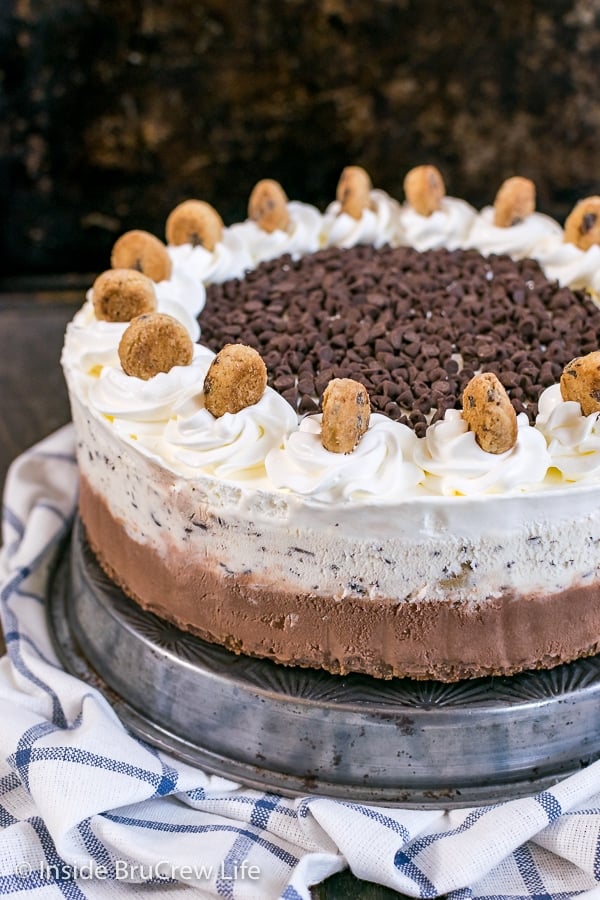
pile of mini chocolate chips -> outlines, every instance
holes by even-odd
[[[351,377],[366,385],[374,409],[412,427],[422,437],[428,422],[440,419],[448,408],[461,408],[462,390],[478,369],[495,373],[507,390],[516,412],[525,411],[534,422],[539,395],[545,387],[557,382],[567,361],[600,347],[600,311],[583,292],[569,290],[547,280],[535,260],[515,261],[507,256],[484,257],[476,251],[416,251],[411,248],[379,249],[362,245],[345,251],[333,247],[293,261],[288,255],[260,265],[245,278],[207,287],[207,304],[201,315],[202,341],[216,352],[226,343],[244,342],[261,352],[269,373],[269,383],[301,413],[313,413],[330,378]]]

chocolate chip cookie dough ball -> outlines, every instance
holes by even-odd
[[[152,280],[140,272],[128,268],[106,270],[95,281],[92,288],[92,300],[95,314],[97,319],[115,322],[128,322],[137,316],[155,311],[157,304],[155,289]]]
[[[579,402],[584,417],[600,411],[600,351],[594,351],[584,356],[574,359],[565,366],[560,381],[560,389],[563,400]]]
[[[221,349],[211,364],[205,379],[204,386],[205,406],[217,419],[226,413],[236,413],[249,406],[256,404],[262,397],[267,385],[267,371],[264,361],[258,352],[251,347],[241,344],[228,344]]]
[[[535,210],[536,195],[535,184],[530,180],[517,175],[505,180],[497,192],[494,202],[494,225],[504,228],[518,224],[532,214]]]
[[[277,230],[285,231],[288,227],[290,219],[287,205],[288,199],[280,184],[272,179],[263,179],[256,184],[251,193],[248,205],[248,215],[264,232],[271,233]]]
[[[339,179],[336,191],[336,198],[341,206],[341,210],[356,220],[360,219],[364,210],[372,207],[370,195],[372,188],[370,176],[361,166],[348,166],[343,171]]]
[[[566,220],[565,225],[565,242],[573,244],[583,251],[587,250],[595,244],[600,244],[600,196],[591,196],[578,202]]]
[[[166,222],[166,236],[168,244],[177,246],[190,243],[193,247],[202,246],[210,252],[214,251],[216,244],[220,242],[224,226],[221,218],[214,208],[204,201],[191,199],[183,202],[173,209]]]
[[[444,182],[440,172],[434,165],[422,165],[413,168],[406,175],[404,181],[404,190],[407,202],[418,214],[427,217],[439,209],[446,192]]]
[[[504,388],[495,374],[487,372],[476,375],[469,382],[463,391],[463,417],[470,430],[474,432],[477,443],[484,451],[494,454],[501,454],[511,449],[516,443],[518,431],[516,413]]]
[[[370,400],[365,387],[358,381],[348,378],[337,378],[330,381],[325,390],[322,400],[322,445],[331,452],[348,454],[353,451],[368,428],[370,419]]]
[[[174,317],[160,313],[139,315],[133,319],[121,338],[118,351],[122,367],[126,374],[145,380],[148,380],[161,372],[168,372],[175,366],[185,366],[191,364],[193,357],[193,342],[185,327]]]
[[[140,230],[132,230],[124,234],[118,239],[113,247],[111,255],[111,265],[113,269],[131,269],[141,272],[153,281],[157,283],[170,278],[172,269],[171,261],[166,247],[158,238],[146,231]]]

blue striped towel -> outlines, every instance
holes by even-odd
[[[448,896],[449,900],[512,898],[547,900],[600,896],[600,762],[535,796],[486,807],[461,811],[385,809],[315,797],[294,800],[249,789],[205,773],[156,750],[128,734],[105,699],[97,691],[62,670],[53,651],[44,613],[49,569],[76,505],[77,477],[72,429],[69,425],[17,459],[7,479],[3,517],[3,548],[0,560],[0,611],[8,652],[0,661],[0,895],[14,896],[26,892],[37,898],[127,898],[151,892],[155,898],[203,897],[309,900],[310,887],[347,866],[359,877],[417,897]]]

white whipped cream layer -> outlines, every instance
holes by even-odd
[[[535,212],[517,224],[507,227],[499,227],[494,224],[494,207],[488,206],[482,209],[480,213],[472,223],[470,232],[462,246],[469,249],[475,249],[484,255],[497,254],[508,254],[516,260],[532,256],[535,248],[543,240],[552,237],[562,240],[563,230],[555,220],[544,214]]]
[[[441,200],[440,209],[427,216],[421,215],[408,204],[401,207],[399,226],[400,242],[404,245],[411,246],[420,251],[443,248],[454,250],[463,247],[468,238],[473,224],[478,214],[475,208],[461,199],[446,196]]]
[[[276,391],[268,387],[259,402],[236,413],[215,418],[204,406],[203,383],[215,353],[196,343],[192,363],[187,366],[176,366],[147,380],[128,375],[122,370],[117,351],[118,343],[127,324],[95,322],[87,334],[93,339],[103,336],[102,357],[96,351],[88,361],[80,349],[76,332],[66,341],[78,361],[86,365],[85,375],[75,366],[69,365],[71,384],[77,386],[87,406],[103,419],[118,435],[185,477],[192,478],[197,471],[218,476],[263,477],[264,471],[255,471],[262,467],[267,453],[281,443],[283,435],[297,427],[297,417],[292,408]],[[65,351],[64,360],[66,365],[71,354]]]
[[[289,253],[295,260],[303,255],[316,252],[320,247],[320,239],[323,217],[320,211],[312,205],[296,201],[290,201],[287,205],[289,216],[289,223],[286,229],[277,229],[270,233],[265,231],[255,222],[249,219],[242,223],[235,224],[230,227],[229,233],[239,239],[246,247],[254,266],[264,261],[268,261]]]
[[[192,333],[192,322],[196,322],[197,317],[205,306],[206,294],[204,283],[195,278],[187,267],[172,265],[171,278],[155,283],[155,290],[159,311],[169,313],[169,306],[176,310],[183,309],[187,316],[186,328]],[[170,311],[172,315],[177,313]]]
[[[370,244],[377,248],[389,244],[393,246],[397,245],[400,226],[400,205],[384,191],[375,189],[370,192],[371,208],[364,209],[360,219],[356,219],[341,210],[341,204],[337,200],[329,204],[323,216],[320,243],[322,247],[334,246],[346,249],[361,244]]]
[[[560,472],[565,481],[584,481],[588,479],[597,480],[600,476],[600,414],[596,413],[584,416],[579,403],[574,401],[563,401],[559,385],[553,385],[545,390],[540,397],[536,422],[536,428],[545,436],[552,466]]]
[[[429,426],[424,439],[416,446],[415,461],[431,476],[425,484],[434,492],[446,496],[485,493],[498,493],[530,489],[543,481],[550,464],[550,458],[543,435],[530,425],[525,414],[517,416],[518,430],[517,440],[513,448],[503,453],[495,454],[484,451],[477,443],[474,433],[469,430],[460,410],[451,409],[446,411],[444,419]]]
[[[201,393],[205,377],[214,355],[212,351],[195,344],[193,360],[190,365],[173,367],[169,372],[161,372],[146,380],[126,374],[120,366],[106,366],[89,387],[87,397],[90,406],[104,417],[126,420],[135,432],[137,423],[153,422],[166,424],[177,408],[190,398]]]
[[[97,370],[107,366],[120,367],[118,348],[121,338],[129,323],[113,322],[97,319],[93,308],[93,290],[89,289],[85,303],[67,326],[67,337],[65,345],[66,360],[83,375],[98,374]],[[155,286],[157,299],[157,311],[174,317],[186,328],[193,342],[199,341],[200,327],[196,317],[204,305],[206,295],[204,285],[196,285],[187,306],[185,297],[174,298],[172,292],[162,288],[168,282],[162,282]]]
[[[203,406],[194,410],[192,403],[184,404],[179,415],[169,420],[164,431],[161,443],[155,448],[171,467],[175,468],[182,463],[190,470],[196,469],[218,476],[227,477],[237,473],[248,473],[263,466],[265,458],[272,449],[280,444],[283,435],[297,426],[297,418],[291,406],[275,391],[268,387],[259,402],[236,413],[226,413],[217,419]],[[196,405],[203,402],[203,398],[194,397]]]
[[[97,320],[94,315],[92,304],[88,300],[67,326],[66,338],[62,357],[63,365],[67,364],[80,379],[96,376],[103,367],[119,365],[118,344],[129,323],[119,323]]]
[[[281,448],[271,450],[265,461],[268,476],[274,487],[285,489],[326,502],[358,498],[362,495],[369,499],[376,497],[390,500],[410,494],[419,482],[423,480],[424,474],[412,461],[418,439],[411,429],[380,414],[372,414],[368,429],[352,453],[346,454],[332,452],[324,448],[321,441],[321,415],[309,416],[303,419],[298,428],[285,437]]]
[[[565,242],[562,234],[552,234],[537,243],[532,250],[530,255],[538,261],[549,279],[558,281],[562,286],[567,286],[574,290],[586,288],[596,294],[600,294],[600,246],[594,245],[585,251],[570,243]]]
[[[221,241],[217,243],[212,252],[200,245],[196,246],[189,244],[177,245],[171,245],[167,247],[172,263],[174,273],[184,273],[184,277],[196,283],[201,282],[205,284],[214,283],[221,283],[229,279],[242,278],[246,272],[253,268],[254,264],[246,243],[230,228],[224,228]]]
[[[369,429],[352,455],[331,454],[320,445],[318,415],[299,422],[288,404],[270,388],[261,402],[233,416],[214,420],[203,406],[202,385],[213,352],[197,346],[190,369],[165,373],[147,382],[124,375],[116,352],[126,324],[97,321],[89,298],[68,327],[62,359],[70,386],[106,426],[135,441],[137,448],[187,479],[204,472],[273,491],[295,494],[307,501],[362,505],[405,496],[421,497],[556,491],[557,469],[564,481],[600,479],[596,466],[596,422],[585,420],[569,403],[547,410],[558,386],[543,394],[536,428],[520,416],[517,447],[498,456],[480,450],[457,410],[451,410],[419,440],[410,429],[376,414]],[[507,252],[517,257],[541,235],[538,257],[556,265],[576,263],[577,276],[590,285],[600,278],[600,247],[584,252],[564,242],[558,224],[535,213],[524,222],[504,230],[493,226],[491,206],[476,216],[472,207],[454,198],[444,198],[441,210],[429,217],[416,216],[380,190],[370,192],[375,209],[366,210],[358,221],[342,213],[338,202],[331,203],[323,216],[310,205],[290,202],[290,232],[260,233],[256,246],[248,237],[257,227],[250,221],[226,229],[213,254],[201,247],[168,247],[174,265],[171,279],[156,285],[158,310],[176,316],[196,341],[200,332],[195,318],[205,303],[204,283],[239,276],[256,265],[256,256],[266,253],[270,240],[292,253],[312,252],[315,240],[331,245],[400,243],[403,232],[415,246],[458,246],[465,243],[465,230],[471,220],[470,238],[484,252]],[[305,239],[309,249],[299,249]]]

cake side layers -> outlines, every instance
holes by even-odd
[[[515,595],[509,592],[481,606],[467,606],[448,599],[440,601],[376,602],[356,596],[339,601],[331,597],[294,593],[282,589],[275,579],[258,585],[251,572],[236,577],[217,571],[210,561],[171,546],[165,557],[152,547],[132,539],[126,525],[112,515],[103,498],[94,492],[84,477],[81,486],[80,509],[90,544],[104,570],[137,604],[203,639],[220,644],[235,652],[269,658],[283,664],[322,667],[333,673],[361,672],[378,678],[405,677],[451,681],[482,676],[511,674],[530,668],[549,667],[600,651],[600,644],[600,620],[599,586],[595,583],[552,594]]]
[[[387,503],[350,501],[342,504],[312,503],[289,492],[258,489],[254,478],[245,489],[242,484],[199,475],[185,479],[114,432],[110,424],[72,396],[72,411],[78,437],[79,470],[94,492],[105,499],[114,518],[126,523],[130,537],[166,557],[178,548],[189,557],[213,561],[215,568],[239,578],[251,571],[258,582],[273,580],[289,593],[308,593],[343,600],[352,595],[377,601],[444,600],[480,605],[504,594],[552,593],[595,583],[600,577],[600,511],[595,487],[572,486],[570,490],[562,490],[469,497],[420,497]]]
[[[562,491],[498,498],[496,520],[490,525],[490,497],[485,503],[487,526],[476,515],[479,499],[449,498],[374,508],[349,505],[346,514],[333,519],[327,506],[297,513],[297,500],[280,492],[248,491],[207,478],[186,481],[136,450],[73,398],[81,474],[81,513],[92,546],[108,574],[143,607],[204,638],[246,654],[270,657],[282,663],[320,666],[335,672],[360,671],[380,677],[403,676],[449,680],[556,664],[597,651],[600,620],[597,585],[600,569],[600,518],[594,490],[578,491],[577,511]]]

